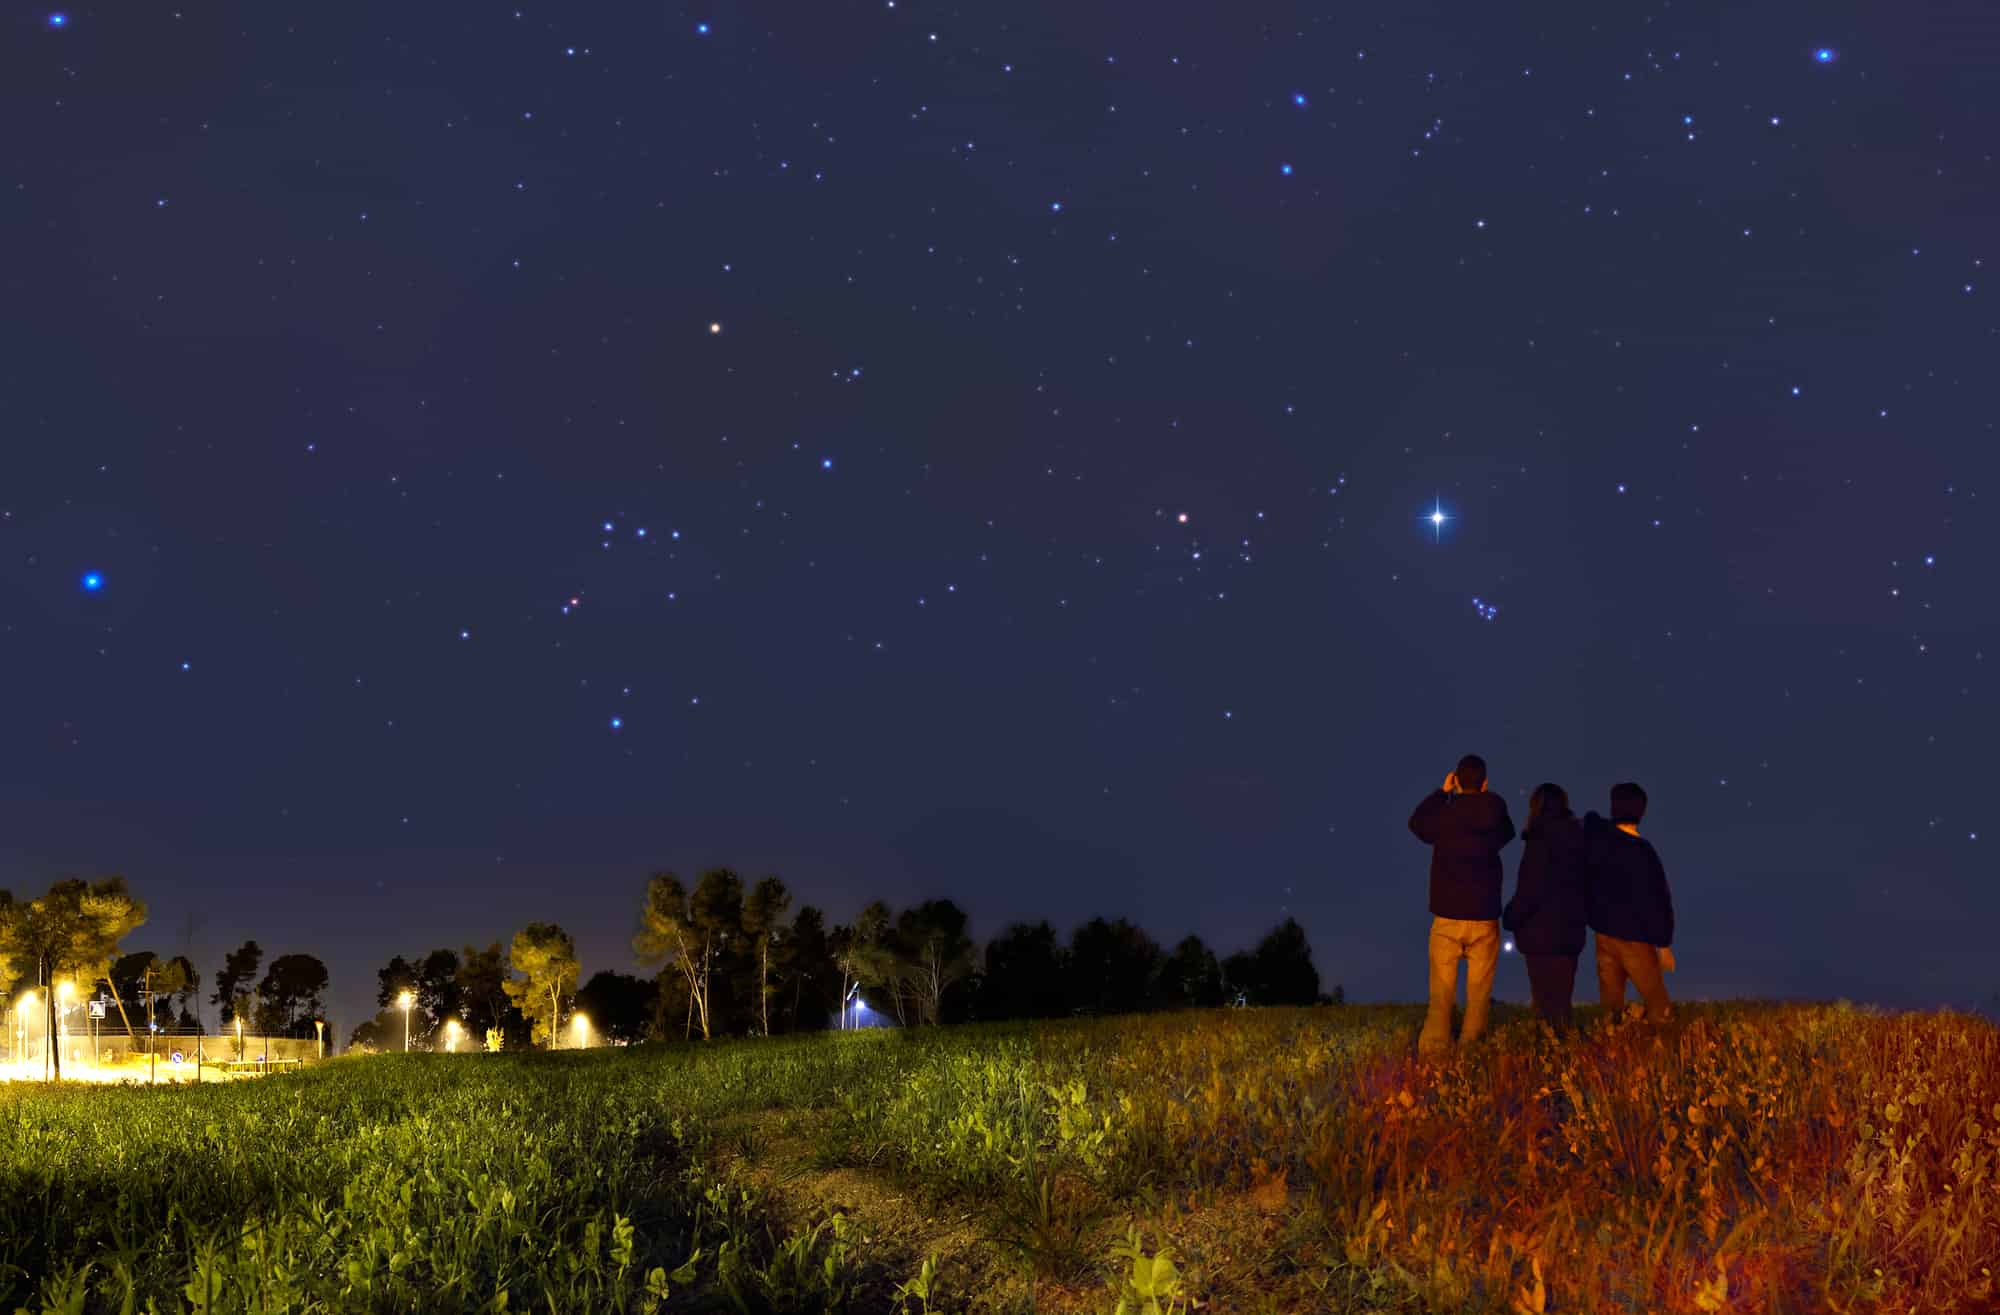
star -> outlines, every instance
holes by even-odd
[[[1441,502],[1434,498],[1434,509],[1425,519],[1432,525],[1434,534],[1434,542],[1441,542],[1441,533],[1443,525],[1453,518],[1441,510]]]
[[[614,716],[609,719],[609,728],[615,732],[622,730],[624,723],[622,717]]]
[[[1280,173],[1284,176],[1292,176],[1294,172],[1294,166],[1287,162],[1280,165]]]
[[[1307,106],[1308,102],[1306,95],[1301,91],[1295,91],[1292,95],[1292,102],[1296,107],[1303,108]]]
[[[700,36],[706,36],[710,34],[711,30],[710,24],[705,22],[698,22],[695,27],[696,34]]]
[[[61,29],[68,25],[68,17],[66,13],[60,12],[53,12],[48,15],[46,20],[47,26],[53,29]]]
[[[1813,58],[1815,62],[1824,65],[1832,64],[1837,58],[1837,52],[1834,48],[1822,46],[1817,48],[1813,52]]]
[[[104,579],[100,572],[94,571],[85,572],[81,578],[81,587],[87,592],[98,592],[104,587]]]
[[[722,326],[720,322],[711,322],[708,326],[708,331],[712,336],[719,335],[722,331]]]

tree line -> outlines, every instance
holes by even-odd
[[[981,947],[972,939],[968,916],[951,900],[928,900],[897,911],[879,900],[864,907],[850,923],[829,927],[822,909],[795,903],[783,880],[770,875],[750,884],[728,868],[706,871],[691,885],[672,872],[648,880],[632,949],[652,977],[602,970],[583,982],[572,937],[556,924],[532,923],[503,946],[395,957],[378,972],[380,1013],[356,1029],[350,1044],[374,1048],[436,1048],[440,1027],[459,1020],[470,1044],[498,1048],[800,1032],[879,1021],[908,1026],[979,1020],[1030,1019],[1162,1009],[1339,1002],[1341,990],[1323,996],[1304,930],[1288,917],[1248,949],[1221,958],[1194,934],[1165,949],[1127,918],[1094,917],[1063,936],[1047,921],[1013,923]]]
[[[555,923],[530,923],[507,942],[393,957],[378,973],[377,1014],[353,1030],[349,1045],[377,1049],[438,1048],[441,1030],[456,1026],[469,1048],[562,1047],[582,1039],[619,1041],[801,1032],[878,1020],[905,1026],[1243,1004],[1305,1004],[1342,999],[1339,987],[1325,997],[1302,927],[1287,917],[1251,948],[1220,957],[1194,934],[1165,949],[1127,918],[1093,917],[1063,936],[1046,920],[1011,924],[980,947],[962,908],[943,898],[898,909],[873,901],[846,924],[829,926],[822,909],[801,904],[775,875],[748,884],[733,870],[716,867],[689,884],[670,871],[652,875],[645,887],[632,951],[651,976],[602,970],[583,982],[573,937]],[[146,908],[116,876],[94,882],[65,878],[31,902],[0,889],[0,990],[12,994],[46,983],[73,982],[82,996],[106,988],[126,1030],[204,1031],[198,970],[188,956],[121,950],[122,941],[146,922]],[[265,960],[258,941],[248,940],[226,955],[208,996],[221,1032],[240,1025],[261,1035],[309,1036],[323,1015],[330,974],[319,958],[298,952]],[[56,992],[43,991],[48,1030],[55,1030]]]

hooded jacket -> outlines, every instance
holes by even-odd
[[[1514,934],[1517,949],[1525,955],[1579,955],[1584,947],[1588,920],[1588,892],[1584,828],[1568,810],[1553,815],[1546,810],[1525,829],[1515,893],[1503,913],[1503,925]]]
[[[1429,909],[1434,916],[1462,920],[1496,920],[1500,915],[1503,872],[1499,851],[1516,835],[1503,798],[1490,792],[1448,794],[1441,790],[1426,797],[1413,812],[1408,826],[1418,839],[1431,846]]]
[[[1623,832],[1594,812],[1587,814],[1584,823],[1588,885],[1589,925],[1600,935],[1664,947],[1671,946],[1674,932],[1674,911],[1664,866],[1649,840]]]

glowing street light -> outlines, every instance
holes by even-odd
[[[25,1065],[24,1053],[26,1049],[26,1019],[38,1004],[34,992],[27,992],[17,1003],[17,1028],[16,1059],[17,1065]]]
[[[314,1025],[316,1030],[317,1052],[317,1058],[324,1059],[324,1033],[325,1021],[321,1019],[314,1019]]]
[[[57,1030],[59,1046],[66,1046],[67,1038],[66,1015],[70,1000],[74,992],[73,982],[65,980],[57,984],[58,1005],[57,1010]]]
[[[239,1008],[234,1019],[237,1043],[237,1062],[242,1062],[244,1050],[243,1043],[243,1021],[241,1012]]]
[[[410,1047],[410,1012],[415,999],[411,991],[405,990],[398,996],[398,1002],[405,1015],[405,1042],[404,1049],[407,1054]]]
[[[460,1030],[460,1023],[455,1019],[450,1019],[445,1025],[447,1048],[447,1053],[455,1053],[455,1046]]]
[[[573,1017],[573,1025],[576,1036],[576,1045],[578,1049],[587,1048],[590,1024],[587,1015],[579,1012]]]

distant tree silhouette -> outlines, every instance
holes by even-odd
[[[592,1031],[611,1040],[632,1043],[645,1039],[653,1020],[658,987],[653,981],[609,970],[596,972],[576,993],[577,1008],[588,1017]]]
[[[302,1016],[308,1020],[323,1012],[322,997],[329,984],[328,970],[318,958],[306,954],[289,954],[274,958],[257,989],[259,999],[258,1030],[266,1034],[289,1035]]]
[[[1212,950],[1197,935],[1189,935],[1180,942],[1161,964],[1157,993],[1158,1002],[1165,1008],[1206,1008],[1219,1006],[1224,1000],[1224,984],[1221,966]]]
[[[511,1046],[521,1046],[528,1042],[530,1028],[526,1020],[513,1005],[505,990],[509,969],[505,948],[495,941],[483,950],[469,945],[463,947],[455,980],[459,1001],[468,1031],[482,1040],[492,1029],[501,1031]]]
[[[905,910],[898,918],[894,940],[903,963],[918,1021],[934,1025],[941,1021],[946,991],[970,975],[974,964],[973,944],[967,933],[968,917],[952,900],[929,900]]]
[[[1146,1008],[1161,958],[1160,948],[1149,935],[1122,917],[1109,922],[1099,915],[1078,927],[1072,934],[1068,958],[1071,1007],[1096,1013],[1128,1013]]]
[[[1223,964],[1229,990],[1254,1005],[1311,1005],[1319,997],[1319,978],[1303,928],[1289,917],[1264,936],[1252,952],[1232,954]]]
[[[838,1004],[837,972],[822,911],[812,905],[800,906],[787,934],[788,952],[788,988],[779,993],[784,1005],[784,1027],[790,1031],[817,1030],[826,1027]]]
[[[755,987],[751,996],[756,1002],[756,1023],[761,1035],[770,1035],[770,1001],[776,990],[773,975],[774,957],[781,976],[790,953],[784,934],[786,929],[783,921],[790,908],[792,897],[782,881],[775,876],[765,876],[741,900],[740,927],[744,949],[755,967]]]
[[[211,1002],[216,1006],[221,1024],[226,1027],[232,1025],[238,1003],[247,995],[250,984],[256,980],[263,953],[258,943],[253,939],[247,941],[226,956],[222,970],[216,974]]]
[[[692,1018],[698,1020],[703,1038],[710,1039],[724,1019],[715,995],[726,979],[731,955],[742,937],[742,880],[727,868],[705,872],[691,895],[677,876],[665,871],[649,879],[639,932],[633,942],[635,952],[643,963],[660,964],[677,972],[684,982]]]
[[[1054,928],[1046,919],[1031,923],[1015,922],[986,944],[979,1002],[981,1018],[1054,1018],[1068,1012],[1065,976],[1067,955]]]

